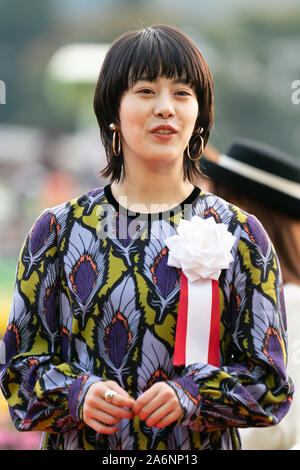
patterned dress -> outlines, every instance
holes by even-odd
[[[214,195],[203,192],[196,186],[188,198],[172,210],[153,214],[132,214],[114,200],[109,184],[56,207],[43,211],[33,225],[23,245],[18,262],[13,303],[7,328],[1,344],[1,388],[8,402],[14,424],[19,431],[43,430],[42,449],[96,449],[100,450],[165,449],[240,449],[238,427],[267,426],[278,423],[288,411],[292,400],[293,384],[286,372],[286,320],[280,268],[271,242],[257,219]],[[167,265],[168,249],[164,242],[165,238],[174,234],[181,218],[191,219],[195,214],[203,218],[212,217],[219,223],[224,223],[237,240],[232,250],[234,260],[219,278],[220,310],[220,368],[199,362],[186,367],[172,365],[180,288],[180,269]],[[84,397],[90,385],[97,381],[106,379],[116,380],[135,399],[157,381],[166,381],[177,393],[183,412],[181,419],[162,429],[148,427],[136,416],[130,420],[122,419],[117,434],[100,435],[84,424],[82,413]]]

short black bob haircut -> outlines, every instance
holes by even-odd
[[[142,77],[150,81],[154,81],[161,76],[168,78],[183,78],[185,82],[194,88],[198,100],[199,112],[196,122],[195,131],[203,128],[202,136],[206,146],[213,123],[214,116],[213,101],[213,80],[207,64],[200,52],[190,38],[173,26],[161,25],[154,25],[144,29],[126,33],[115,40],[107,53],[102,66],[96,87],[94,98],[94,109],[100,129],[100,133],[107,157],[107,167],[99,173],[105,178],[110,177],[110,182],[119,181],[125,175],[122,150],[119,157],[114,156],[112,146],[112,139],[113,133],[109,127],[111,123],[119,124],[119,109],[121,100],[124,93]],[[202,176],[198,161],[192,161],[187,155],[185,149],[183,164],[183,178],[192,181],[194,177]],[[193,135],[189,141],[190,154],[193,158],[199,153],[201,143],[199,137]]]

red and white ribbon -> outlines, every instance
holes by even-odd
[[[175,342],[174,365],[185,365],[201,363],[209,364],[219,367],[220,347],[220,309],[218,280],[222,269],[228,269],[230,264],[234,259],[231,251],[236,240],[225,224],[217,222],[211,217],[205,219],[195,214],[191,220],[181,219],[174,235],[165,239],[165,243],[169,249],[168,265],[181,269],[181,288]]]
[[[219,367],[220,347],[220,316],[219,285],[217,280],[209,279],[201,279],[190,282],[181,269],[181,287],[176,331],[174,357],[173,361],[174,365],[186,365],[198,363],[207,363]]]

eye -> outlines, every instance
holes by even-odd
[[[181,96],[191,96],[191,93],[183,90],[179,91],[178,91],[174,94]]]
[[[154,91],[148,88],[144,88],[137,91],[139,92],[136,93],[143,94],[152,94],[153,92]]]

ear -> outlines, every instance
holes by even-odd
[[[203,127],[200,126],[200,127],[194,130],[193,135],[200,135],[202,134],[204,130]]]

